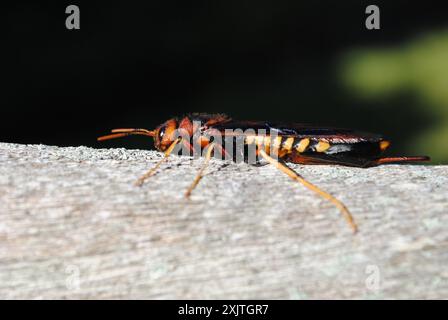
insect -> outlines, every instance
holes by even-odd
[[[229,155],[229,150],[228,141],[240,141],[244,148],[246,160],[251,146],[256,159],[256,164],[260,164],[260,159],[274,166],[290,177],[334,204],[340,211],[353,231],[357,232],[357,225],[347,207],[338,199],[308,181],[286,165],[287,162],[299,164],[319,164],[338,165],[365,168],[391,163],[402,163],[424,161],[431,160],[426,156],[398,157],[382,157],[381,155],[391,143],[380,135],[360,132],[349,129],[342,129],[314,126],[303,124],[280,124],[258,121],[237,121],[223,114],[191,114],[183,117],[170,119],[153,130],[129,128],[121,129],[113,129],[111,134],[99,137],[98,141],[112,139],[132,135],[142,135],[152,137],[156,149],[166,154],[155,166],[136,181],[137,185],[141,186],[145,180],[152,176],[178,145],[192,152],[199,146],[205,159],[203,164],[185,195],[189,197],[201,178],[213,154],[223,157]],[[224,137],[225,141],[217,141],[216,136]]]

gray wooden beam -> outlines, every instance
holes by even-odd
[[[142,188],[132,183],[161,157],[160,152],[119,149],[63,148],[40,145],[0,144],[0,298],[228,298],[281,299],[326,298],[448,298],[448,166],[403,166],[393,165],[367,169],[348,168],[335,166],[291,166],[307,179],[339,198],[350,208],[360,228],[359,234],[353,235],[336,208],[270,166],[255,167],[212,159],[208,172],[188,201],[183,194],[204,160],[173,156]]]

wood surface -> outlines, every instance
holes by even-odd
[[[0,299],[91,299],[114,298],[149,299],[325,299],[345,298],[356,299],[448,298],[448,166],[393,165],[364,169],[335,166],[290,166],[310,181],[342,200],[352,212],[359,226],[359,233],[354,236],[336,208],[271,166],[256,167],[212,159],[206,175],[193,192],[190,200],[184,198],[184,193],[204,160],[173,156],[143,187],[136,187],[133,182],[163,156],[153,151],[75,147],[64,148],[41,145],[24,145],[0,143]]]

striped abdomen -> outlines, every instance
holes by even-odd
[[[262,148],[269,154],[277,153],[279,157],[283,157],[289,154],[294,153],[306,154],[313,153],[322,153],[329,154],[344,153],[369,154],[377,154],[384,150],[388,147],[389,142],[385,140],[379,139],[376,141],[350,140],[346,141],[339,139],[327,139],[315,137],[301,137],[275,136],[275,137],[259,135],[251,135],[246,137],[245,142],[247,144],[256,144],[257,148]]]

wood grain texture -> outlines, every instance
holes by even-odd
[[[119,149],[63,148],[40,145],[21,145],[0,143],[0,298],[25,299],[53,298],[86,299],[113,298],[159,299],[172,298],[302,299],[313,298],[448,298],[448,166],[387,166],[365,169],[330,166],[291,166],[308,179],[339,198],[350,208],[361,230],[354,237],[336,208],[269,166],[255,167],[212,159],[207,174],[188,201],[183,195],[203,160],[174,156],[142,187],[135,187],[132,182],[161,158],[160,152]]]

